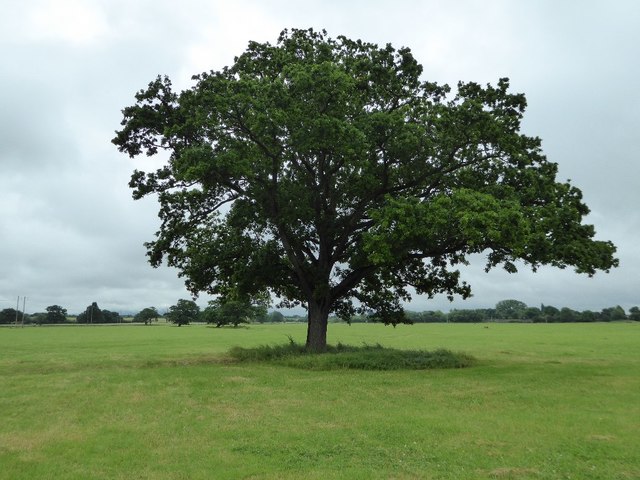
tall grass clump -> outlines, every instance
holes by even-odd
[[[232,359],[239,362],[270,362],[293,367],[314,370],[354,369],[361,370],[416,370],[427,369],[460,368],[472,366],[476,360],[471,356],[463,353],[458,353],[445,349],[440,349],[432,351],[386,348],[379,344],[373,345],[352,346],[339,343],[334,346],[328,344],[326,352],[318,353],[308,351],[305,346],[296,342],[289,338],[289,343],[277,345],[263,345],[252,348],[234,347],[230,349],[229,354]]]

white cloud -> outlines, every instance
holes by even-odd
[[[27,294],[31,308],[40,310],[54,302],[77,312],[94,300],[104,308],[129,310],[152,305],[163,307],[188,296],[174,270],[149,268],[142,243],[152,239],[158,224],[154,200],[132,202],[127,183],[133,168],[153,169],[157,159],[129,160],[109,142],[120,123],[120,109],[134,102],[133,95],[159,74],[168,74],[178,89],[190,87],[193,74],[227,65],[245,49],[249,40],[275,42],[281,29],[291,27],[325,29],[333,36],[343,34],[368,41],[410,47],[424,67],[425,78],[454,84],[459,79],[485,83],[509,75],[515,90],[526,92],[530,105],[524,126],[526,133],[541,136],[547,156],[560,164],[561,178],[572,178],[594,211],[588,220],[596,225],[600,239],[612,239],[618,246],[622,268],[592,279],[549,268],[535,274],[482,273],[482,262],[463,272],[474,288],[475,296],[466,303],[456,302],[453,306],[490,306],[505,298],[519,298],[533,305],[539,302],[585,308],[640,304],[636,274],[640,266],[640,249],[635,242],[640,228],[637,147],[639,96],[636,91],[640,67],[635,61],[639,41],[640,2],[583,2],[579,6],[547,0],[532,2],[462,0],[458,2],[405,0],[394,2],[357,0],[352,2],[275,0],[271,2],[206,0],[34,0],[27,2],[5,2],[0,20],[0,43],[4,56],[0,68],[0,243],[0,300]],[[450,308],[446,299],[415,299],[420,308]]]
[[[59,41],[84,46],[95,42],[108,33],[108,25],[100,4],[81,0],[43,0],[36,3],[30,13],[27,28],[27,35],[29,39],[36,41]]]
[[[280,20],[276,19],[277,13],[270,10],[268,5],[264,3],[243,0],[231,2],[213,2],[202,6],[199,30],[191,42],[187,43],[185,61],[180,73],[181,78],[189,78],[194,74],[212,70],[217,70],[232,63],[234,57],[241,54],[246,48],[249,40],[264,41],[273,41],[283,27]]]

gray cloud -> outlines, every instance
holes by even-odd
[[[159,74],[169,74],[178,88],[189,87],[191,74],[224,66],[243,50],[249,40],[274,41],[282,27],[313,27],[370,41],[411,47],[429,79],[454,85],[458,80],[490,82],[509,75],[514,90],[525,92],[530,103],[523,130],[542,139],[547,157],[559,163],[561,179],[569,178],[582,189],[592,212],[587,220],[595,225],[601,239],[611,239],[618,245],[621,267],[608,275],[601,274],[592,279],[548,268],[534,275],[526,270],[512,276],[500,271],[484,274],[481,258],[463,272],[474,288],[475,296],[467,302],[417,298],[410,308],[437,308],[491,306],[503,298],[518,298],[532,305],[545,303],[597,310],[618,303],[626,308],[640,303],[636,273],[640,267],[640,249],[635,240],[640,229],[638,178],[640,171],[636,150],[640,96],[637,92],[640,4],[634,1],[565,3],[551,2],[472,1],[329,2],[280,0],[275,2],[186,0],[179,5],[168,1],[38,0],[5,4],[0,24],[0,46],[3,52],[0,77],[0,309],[13,305],[18,294],[29,296],[27,310],[36,311],[55,303],[77,312],[93,301],[113,310],[134,310],[150,305],[167,306],[188,295],[173,269],[153,269],[147,265],[142,243],[152,239],[158,223],[154,201],[132,202],[127,183],[133,168],[153,168],[154,159],[131,160],[118,153],[109,142],[121,119],[120,109],[133,102],[133,94]]]

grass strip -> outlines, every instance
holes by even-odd
[[[445,349],[440,349],[432,351],[418,350],[407,350],[384,347],[380,344],[356,346],[339,343],[335,346],[329,345],[326,352],[321,353],[309,352],[304,345],[297,343],[291,337],[288,344],[272,345],[262,345],[252,348],[234,347],[230,349],[229,354],[232,359],[239,362],[270,362],[282,365],[310,370],[332,370],[345,369],[368,370],[417,370],[428,369],[461,368],[469,367],[475,364],[476,360],[471,356],[464,353],[455,352]]]

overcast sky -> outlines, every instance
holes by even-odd
[[[152,240],[158,225],[156,203],[151,199],[133,201],[127,184],[133,169],[155,168],[154,160],[131,160],[109,143],[122,118],[120,110],[134,102],[133,95],[159,74],[168,74],[179,90],[191,86],[191,75],[229,65],[251,40],[275,42],[281,29],[289,27],[326,29],[331,36],[343,35],[378,43],[410,47],[424,69],[424,79],[455,85],[459,80],[495,83],[499,77],[510,77],[513,91],[526,93],[529,105],[523,127],[526,134],[540,136],[548,158],[559,164],[560,180],[569,179],[582,190],[592,213],[586,220],[596,226],[597,238],[611,240],[618,246],[619,269],[591,278],[547,267],[534,274],[525,269],[512,275],[497,271],[485,275],[481,258],[463,273],[473,287],[475,296],[467,301],[415,298],[411,310],[490,307],[501,299],[516,298],[532,306],[543,304],[597,310],[618,304],[626,308],[640,304],[640,247],[637,240],[640,232],[640,167],[639,156],[640,119],[640,2],[633,0],[572,1],[544,0],[303,1],[127,0],[0,0],[0,309],[15,307],[17,296],[27,296],[27,312],[42,311],[48,305],[59,304],[75,314],[96,300],[102,309],[131,312],[152,305],[163,309],[189,296],[174,269],[153,269],[146,263],[144,241]]]

